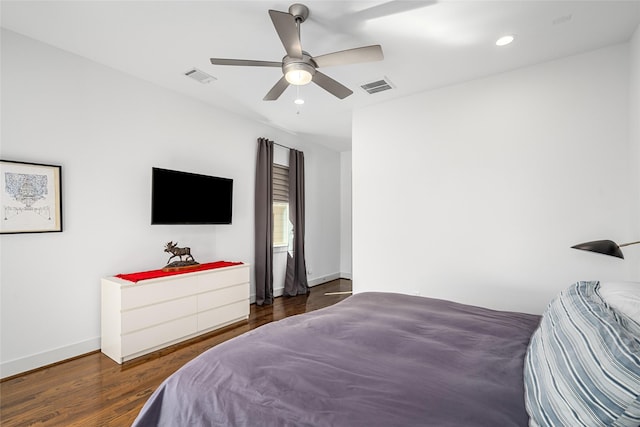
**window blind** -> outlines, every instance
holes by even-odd
[[[273,164],[273,203],[278,202],[289,203],[289,171],[288,167],[275,164]]]

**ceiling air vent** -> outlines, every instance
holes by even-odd
[[[392,89],[393,87],[391,83],[390,83],[388,79],[384,78],[384,79],[379,80],[369,83],[361,85],[361,88],[370,94],[372,94]]]
[[[207,84],[216,80],[216,78],[200,70],[194,68],[194,69],[190,70],[185,73],[186,76],[191,78],[203,84]]]

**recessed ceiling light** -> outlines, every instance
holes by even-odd
[[[298,98],[294,100],[294,103],[298,105],[300,105],[304,104],[305,101],[303,99],[299,98]]]
[[[513,35],[506,35],[502,37],[501,37],[497,40],[495,44],[498,46],[504,46],[509,44],[513,42],[515,38],[515,36]]]

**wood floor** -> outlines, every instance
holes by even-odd
[[[96,352],[68,361],[5,380],[0,383],[0,423],[3,427],[26,426],[130,426],[147,399],[163,380],[187,362],[211,347],[264,324],[331,305],[345,298],[349,294],[325,295],[326,292],[351,291],[351,281],[342,279],[313,287],[308,295],[289,298],[277,298],[272,306],[252,306],[248,321],[239,323],[179,345],[119,365],[101,353]]]

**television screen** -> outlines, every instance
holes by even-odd
[[[231,224],[232,218],[233,179],[231,179],[158,168],[152,168],[152,187],[151,224]]]

